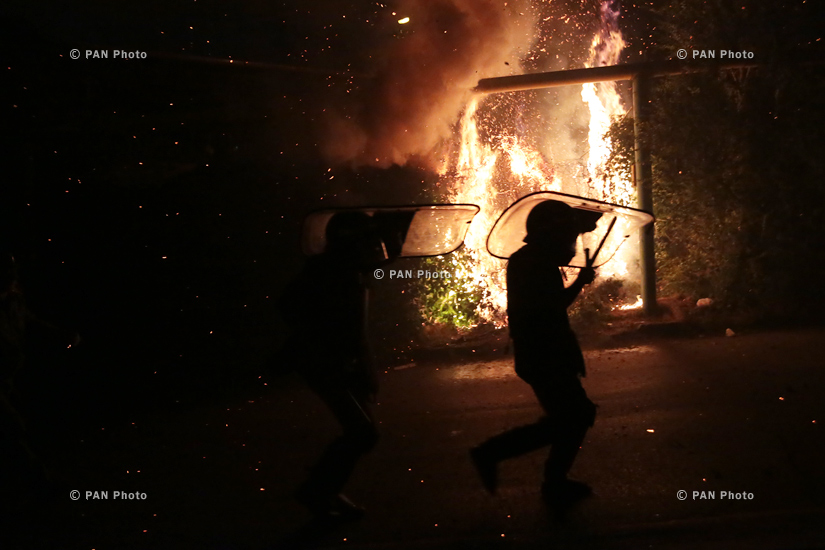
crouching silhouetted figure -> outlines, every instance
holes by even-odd
[[[366,329],[368,292],[366,278],[385,259],[381,240],[373,230],[371,217],[361,212],[341,212],[332,217],[326,229],[326,247],[323,253],[310,258],[300,276],[287,287],[281,305],[286,320],[294,329],[287,346],[299,373],[328,407],[342,427],[344,433],[330,444],[296,493],[296,498],[320,520],[355,520],[362,518],[364,510],[341,494],[360,457],[372,449],[379,439],[370,406],[374,399],[378,386]]]
[[[578,234],[590,230],[588,221],[566,204],[556,201],[545,201],[535,206],[528,216],[526,244],[511,256],[507,268],[508,318],[513,345],[516,374],[532,387],[546,415],[535,423],[513,429],[490,439],[471,451],[471,457],[487,489],[493,494],[497,488],[497,462],[551,445],[551,453],[545,464],[542,495],[549,504],[564,506],[590,494],[590,488],[586,484],[570,480],[567,476],[588,429],[594,423],[596,407],[587,396],[579,379],[586,374],[583,356],[576,338],[570,326],[567,311],[585,285],[593,281],[595,274],[590,261],[570,286],[565,288],[559,267],[567,264],[573,259]]]

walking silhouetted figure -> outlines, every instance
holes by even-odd
[[[594,229],[600,214],[577,211],[562,202],[549,200],[537,204],[528,216],[526,244],[511,256],[507,268],[508,320],[513,344],[516,374],[532,387],[545,415],[535,423],[513,429],[492,438],[471,451],[471,457],[486,488],[493,494],[497,486],[497,466],[500,461],[548,446],[552,449],[545,464],[542,496],[550,504],[564,506],[590,494],[591,490],[586,484],[570,480],[567,476],[588,429],[594,423],[596,407],[587,396],[579,379],[585,375],[585,364],[577,339],[570,326],[567,311],[585,285],[591,283],[596,275],[590,259],[571,285],[565,288],[559,267],[568,264],[574,256],[578,234]]]
[[[371,217],[361,212],[339,212],[331,218],[326,229],[326,247],[323,253],[310,258],[301,274],[287,289],[281,304],[285,316],[294,329],[288,345],[299,372],[311,388],[327,405],[343,429],[343,434],[326,449],[306,480],[297,491],[296,498],[320,520],[356,520],[363,516],[363,509],[354,504],[341,493],[359,458],[374,447],[379,437],[370,407],[378,388],[366,327],[368,293],[365,279],[385,258],[381,240],[373,229]]]

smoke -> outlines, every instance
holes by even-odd
[[[357,90],[354,101],[331,110],[321,142],[322,152],[330,162],[386,167],[405,164],[412,159],[421,164],[433,164],[435,151],[445,138],[449,137],[479,78],[509,74],[518,68],[518,58],[529,48],[534,36],[535,20],[527,1],[505,2],[498,0],[404,0],[396,10],[399,16],[408,16],[410,20],[384,49],[376,73]]]

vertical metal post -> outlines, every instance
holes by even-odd
[[[634,170],[638,208],[646,211],[653,212],[652,182],[652,174],[649,143],[642,137],[642,130],[648,118],[649,96],[649,77],[642,72],[634,76],[632,80],[632,89],[634,116],[634,135],[635,163]],[[657,311],[655,253],[654,244],[654,223],[641,229],[640,242],[640,253],[642,277],[641,288],[645,314],[652,315]]]

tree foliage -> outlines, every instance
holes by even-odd
[[[825,84],[823,65],[804,62],[811,56],[804,40],[808,28],[792,5],[785,11],[753,2],[681,0],[659,11],[661,22],[655,34],[662,58],[683,47],[695,47],[752,51],[759,68],[717,71],[655,79],[650,118],[642,133],[653,154],[657,274],[662,292],[679,293],[695,299],[709,297],[729,308],[761,317],[787,316],[813,312],[823,299],[822,285],[813,284],[825,274],[822,246],[825,212],[825,160],[821,152],[825,149],[825,107],[822,101]],[[616,136],[627,144],[633,135],[614,124]]]

